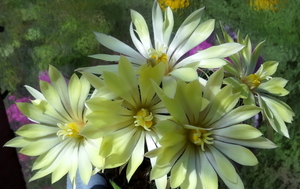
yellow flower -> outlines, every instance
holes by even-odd
[[[167,7],[170,7],[175,13],[177,10],[178,9],[182,9],[188,7],[190,5],[190,1],[188,0],[158,0],[158,2],[161,8],[165,11]]]
[[[214,29],[215,20],[211,19],[201,23],[199,22],[204,11],[204,8],[199,9],[190,14],[184,21],[175,33],[174,37],[172,37],[174,22],[173,13],[170,7],[166,9],[164,16],[156,0],[153,5],[152,12],[153,33],[154,39],[151,39],[149,30],[146,22],[143,16],[139,13],[137,11],[131,10],[131,14],[132,22],[130,26],[130,35],[136,50],[126,44],[111,36],[106,35],[102,33],[95,32],[97,40],[104,46],[114,51],[127,57],[132,64],[137,68],[146,64],[155,65],[163,63],[165,66],[165,71],[164,82],[173,83],[176,77],[188,82],[198,79],[197,70],[198,67],[205,68],[216,68],[224,65],[227,63],[221,58],[228,56],[237,52],[243,48],[243,46],[237,43],[229,43],[211,47],[188,57],[183,57],[184,54],[204,41],[210,36]],[[109,69],[116,70],[117,65],[94,66],[96,67],[82,68],[78,69],[98,74],[102,74],[103,71]],[[119,55],[96,54],[89,57],[108,61],[119,61],[120,57]]]
[[[90,81],[94,80],[92,83],[99,92],[100,95],[96,95],[87,101],[87,105],[91,112],[87,117],[89,121],[92,125],[85,127],[81,133],[88,138],[96,138],[103,137],[100,153],[101,156],[105,157],[105,168],[113,168],[127,165],[126,172],[128,182],[144,158],[144,153],[157,147],[156,141],[158,140],[158,136],[156,132],[156,124],[161,121],[168,118],[166,109],[163,104],[154,91],[151,81],[161,84],[164,73],[164,64],[159,64],[153,67],[148,65],[139,71],[139,77],[136,76],[136,72],[128,59],[122,56],[119,61],[117,73],[111,72],[103,72],[103,80],[89,73],[83,73]],[[101,95],[101,90],[107,91],[111,91],[113,99],[105,97],[105,95]],[[166,178],[164,178],[161,183],[156,183],[158,188],[165,188],[166,184]],[[104,85],[100,84],[102,81]]]
[[[29,156],[38,156],[33,165],[33,170],[38,170],[34,176],[29,180],[31,181],[45,176],[52,173],[52,184],[68,173],[75,188],[76,172],[86,185],[93,173],[93,166],[101,168],[102,164],[101,158],[98,154],[101,139],[92,140],[84,137],[80,134],[81,130],[89,124],[85,118],[86,110],[84,103],[89,94],[90,88],[89,82],[83,77],[79,78],[75,73],[71,78],[67,85],[65,79],[59,71],[50,65],[49,70],[49,76],[52,84],[40,80],[40,92],[31,87],[25,86],[35,99],[28,103],[19,103],[17,104],[22,113],[35,123],[25,125],[16,131],[19,136],[7,142],[5,146],[22,148],[19,152]]]
[[[277,11],[278,9],[278,7],[276,5],[279,3],[278,0],[250,0],[250,6],[253,7],[254,10],[266,10]]]
[[[234,90],[239,91],[244,104],[250,104],[257,105],[263,109],[262,112],[263,119],[277,132],[289,138],[289,134],[285,122],[291,123],[293,119],[294,113],[290,107],[285,103],[273,97],[274,96],[280,97],[281,96],[285,96],[290,92],[284,88],[288,81],[279,77],[273,77],[273,75],[276,71],[279,63],[275,61],[267,61],[261,64],[258,61],[263,42],[259,43],[252,51],[252,46],[249,36],[242,40],[239,31],[237,35],[238,42],[246,46],[239,53],[229,56],[230,61],[224,67],[227,74],[226,78],[224,80],[224,84],[231,85],[233,86]],[[225,42],[231,42],[234,40],[226,33],[224,28],[222,28]],[[220,39],[220,43],[222,43]]]
[[[146,157],[157,158],[156,163],[152,169],[149,178],[154,179],[162,177],[170,172],[170,184],[171,188],[199,188],[214,189],[218,188],[218,175],[229,188],[244,188],[243,183],[240,178],[230,160],[232,160],[242,165],[252,166],[258,163],[257,159],[253,153],[245,147],[264,148],[272,148],[276,147],[272,142],[262,137],[262,133],[251,125],[243,124],[243,122],[260,112],[260,108],[252,105],[246,105],[235,108],[239,100],[239,93],[232,93],[232,86],[227,86],[221,89],[224,70],[220,69],[210,76],[204,88],[203,89],[198,81],[194,81],[187,83],[178,80],[176,93],[173,98],[168,97],[155,83],[155,89],[173,118],[161,121],[156,126],[158,132],[162,137],[159,141],[162,147],[146,153]]]

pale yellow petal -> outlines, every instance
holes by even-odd
[[[80,146],[79,148],[78,165],[79,174],[81,179],[83,183],[87,185],[92,175],[92,166],[90,162],[89,157],[88,157],[86,149],[85,150],[84,146]]]
[[[238,175],[235,170],[235,169],[229,160],[223,155],[215,148],[209,145],[208,144],[209,151],[210,149],[211,155],[212,157],[209,157],[209,159],[213,166],[216,171],[218,172],[219,176],[220,176],[233,183],[237,183],[238,181]],[[208,155],[208,153],[205,154]],[[213,159],[211,158],[213,157]]]
[[[244,147],[223,142],[215,141],[214,142],[213,146],[215,147],[224,154],[231,159],[238,163],[242,165],[249,166],[253,166],[257,164],[258,162],[258,161],[254,154],[248,149]]]
[[[234,125],[219,129],[212,130],[213,135],[217,135],[235,139],[253,139],[261,136],[262,134],[259,130],[252,126],[245,124],[236,124],[238,125]]]
[[[58,127],[46,126],[47,125],[33,124],[28,124],[19,128],[15,133],[23,137],[28,138],[38,138],[43,137],[49,135],[56,135],[56,134],[59,129]]]
[[[132,176],[136,171],[139,166],[140,166],[144,159],[144,155],[145,151],[144,147],[145,145],[145,132],[141,132],[140,137],[136,144],[134,150],[133,148],[132,154],[127,166],[126,173],[126,177],[128,182],[129,182]]]

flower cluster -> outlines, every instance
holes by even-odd
[[[274,12],[278,10],[277,4],[280,2],[277,0],[250,0],[250,6],[254,8],[253,9],[257,11],[258,10],[270,10]]]
[[[167,7],[169,7],[174,11],[178,11],[176,10],[181,9],[189,6],[190,5],[190,1],[188,0],[158,0],[158,2],[164,11]]]
[[[156,188],[198,188],[213,189],[218,188],[218,177],[230,188],[244,188],[234,164],[252,166],[257,164],[258,160],[249,148],[271,149],[277,147],[274,143],[263,137],[261,132],[250,124],[254,116],[261,113],[265,122],[277,132],[288,137],[288,131],[285,124],[291,122],[294,114],[289,106],[276,98],[289,94],[285,87],[287,81],[282,78],[272,77],[276,70],[278,63],[274,61],[267,61],[260,65],[257,64],[262,42],[253,51],[249,37],[242,39],[238,33],[236,42],[223,29],[224,39],[219,38],[220,45],[215,45],[205,42],[214,30],[214,20],[199,22],[204,9],[198,9],[188,16],[172,37],[174,21],[172,10],[168,7],[163,14],[156,0],[152,8],[153,33],[154,39],[150,38],[150,32],[143,16],[134,10],[131,11],[130,35],[136,50],[115,38],[101,33],[95,33],[99,43],[121,55],[95,54],[90,57],[113,62],[117,60],[118,64],[104,65],[76,69],[83,75],[79,78],[75,73],[67,83],[61,73],[54,66],[49,67],[50,82],[40,81],[40,92],[29,86],[25,86],[35,99],[28,103],[17,103],[18,109],[34,123],[24,125],[16,132],[19,136],[7,142],[6,146],[22,148],[20,152],[30,156],[39,156],[33,166],[33,170],[38,170],[31,181],[52,173],[52,183],[68,173],[75,188],[77,176],[86,184],[96,171],[114,168],[125,169],[128,182],[145,158],[150,158],[151,165],[150,180],[155,180]],[[205,73],[199,75],[199,70]]]

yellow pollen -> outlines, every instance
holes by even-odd
[[[153,124],[153,116],[151,112],[149,113],[150,112],[146,109],[143,108],[137,112],[136,116],[133,116],[133,118],[137,119],[134,122],[136,127],[137,126],[141,126],[145,128],[145,129],[149,131],[149,129]]]
[[[196,145],[201,146],[202,151],[205,151],[204,146],[206,144],[213,144],[213,138],[208,136],[212,134],[212,133],[205,131],[207,130],[197,129],[192,129],[188,131],[188,137],[190,141]]]
[[[254,74],[251,74],[249,75],[243,79],[242,78],[242,82],[246,84],[249,88],[251,91],[256,89],[261,83],[261,81],[260,81],[258,76]]]
[[[168,65],[168,58],[167,54],[162,52],[162,51],[167,48],[162,47],[161,46],[159,50],[152,49],[154,48],[149,49],[149,57],[155,60],[156,62],[156,64],[162,63],[166,65]]]
[[[79,133],[84,126],[85,125],[84,123],[76,122],[70,122],[72,123],[64,124],[59,123],[57,124],[58,126],[61,130],[60,129],[57,133],[57,136],[62,136],[63,140],[64,140],[66,136],[69,137],[74,137],[72,138],[78,137],[82,137]]]
[[[166,66],[167,64],[168,57],[167,57],[166,53],[162,53],[161,56],[154,55],[150,56],[152,58],[156,60],[157,64],[160,63],[164,63]]]

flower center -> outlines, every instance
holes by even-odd
[[[211,137],[209,137],[212,133],[205,131],[207,130],[197,129],[190,129],[188,132],[188,137],[190,141],[196,145],[201,146],[201,148],[204,152],[205,151],[204,146],[206,144],[213,144],[213,138]]]
[[[59,123],[57,124],[58,126],[61,130],[60,129],[57,133],[57,136],[62,136],[63,140],[64,140],[66,136],[69,137],[77,138],[78,137],[82,137],[79,133],[84,126],[85,125],[84,123],[76,122],[73,122],[64,124]]]
[[[243,79],[242,78],[242,82],[246,84],[249,88],[251,91],[256,89],[261,83],[261,81],[260,81],[258,76],[254,74],[251,74],[249,75]]]
[[[137,112],[136,116],[133,116],[133,118],[137,119],[134,121],[135,125],[136,126],[140,126],[144,127],[145,130],[150,131],[150,129],[149,129],[153,124],[153,116],[151,112],[149,113],[150,112],[146,109],[143,108]]]
[[[165,63],[163,64],[167,65],[167,62],[168,58],[166,54],[167,53],[163,53],[159,54],[154,54],[150,56],[152,58],[156,60],[157,64],[160,63]]]
[[[163,51],[167,48],[162,46],[158,48],[158,50],[151,48],[149,50],[149,57],[155,60],[156,62],[156,64],[162,63],[165,64],[166,67],[168,64],[168,58],[167,54],[163,52]]]

